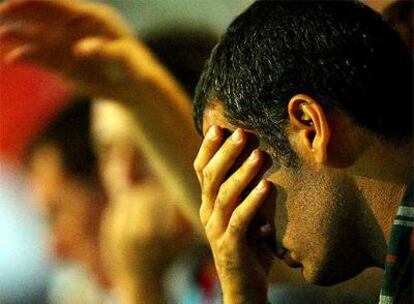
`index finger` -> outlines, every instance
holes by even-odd
[[[223,140],[223,132],[221,128],[217,126],[213,125],[209,129],[203,141],[199,151],[194,161],[194,168],[196,172],[199,181],[202,186],[203,180],[203,170],[218,150],[222,144]]]

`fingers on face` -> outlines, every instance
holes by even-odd
[[[224,231],[229,230],[231,234],[242,236],[246,233],[248,225],[267,195],[269,187],[268,183],[264,181],[254,188],[242,203],[238,206],[242,194],[260,171],[263,161],[263,156],[260,151],[254,150],[251,154],[236,171],[236,172],[226,179],[226,175],[237,159],[246,145],[247,139],[243,131],[239,129],[218,149],[216,145],[220,145],[221,140],[207,153],[197,158],[195,164],[203,190],[202,205],[200,212],[202,223],[206,228],[206,234],[215,235]]]
[[[218,150],[222,144],[223,137],[223,133],[221,129],[217,126],[211,126],[206,135],[196,158],[193,165],[198,179],[201,186],[203,190],[203,173],[204,169],[215,154]],[[202,202],[199,213],[202,225],[206,225],[212,211],[214,203],[211,198],[206,196],[202,190]]]
[[[268,181],[262,180],[250,193],[246,198],[233,212],[229,221],[227,228],[227,232],[230,237],[236,240],[240,240],[245,237],[249,226],[252,220],[265,200],[269,192],[270,186]]]
[[[203,186],[203,191],[207,197],[214,198],[215,200],[220,187],[224,180],[229,170],[233,165],[238,157],[241,153],[246,143],[246,137],[244,133],[241,129],[237,129],[225,142],[214,155],[208,163],[203,170],[202,174]]]
[[[200,158],[197,157],[198,161],[195,162],[198,172],[197,174],[202,187],[202,204],[200,210],[200,215],[203,226],[207,223],[213,210],[219,188],[225,178],[226,174],[242,151],[246,141],[245,135],[241,129],[239,129],[233,133],[233,134],[220,148],[221,138],[207,149],[203,152],[201,152]],[[214,151],[218,151],[215,154]]]
[[[220,147],[222,143],[223,135],[222,129],[217,126],[212,125],[209,129],[203,141],[199,151],[195,159],[193,166],[198,178],[200,184],[203,185],[203,171],[206,166]]]
[[[234,210],[240,200],[241,193],[243,192],[260,170],[262,163],[262,153],[258,150],[254,150],[247,159],[236,172],[229,177],[220,187],[217,197],[215,201],[213,215],[216,219],[217,224],[223,227],[227,226],[231,214]]]

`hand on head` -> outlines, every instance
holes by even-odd
[[[269,193],[270,185],[267,181],[262,180],[243,198],[244,191],[259,173],[263,165],[263,153],[255,149],[229,177],[228,173],[231,169],[247,144],[247,135],[241,129],[237,129],[228,139],[224,140],[223,131],[219,126],[211,126],[208,131],[195,161],[194,165],[202,190],[202,205],[200,211],[200,217],[212,250],[216,267],[222,286],[225,303],[244,303],[248,301],[256,303],[266,303],[267,285],[267,279],[274,254],[271,247],[264,240],[274,232],[270,223],[257,227],[260,231],[252,231],[253,227],[252,222]]]

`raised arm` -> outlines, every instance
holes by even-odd
[[[194,130],[191,117],[191,102],[174,78],[163,68],[145,45],[136,39],[129,28],[115,11],[103,5],[77,1],[37,0],[22,0],[4,3],[0,7],[0,55],[3,60],[11,62],[26,62],[41,66],[61,74],[70,80],[76,88],[93,96],[109,98],[121,102],[129,107],[137,119],[139,126],[136,138],[142,148],[144,154],[171,194],[175,196],[194,225],[198,228],[198,212],[200,197],[200,190],[191,166],[200,143],[198,136]]]

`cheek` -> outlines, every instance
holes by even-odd
[[[309,255],[315,257],[315,256],[328,258],[333,256],[344,255],[346,251],[351,251],[356,242],[353,237],[360,227],[357,220],[358,207],[360,203],[356,188],[352,181],[344,177],[334,177],[329,176],[321,180],[323,187],[312,187],[311,193],[307,198],[307,202],[308,206],[302,210],[303,214],[302,222],[305,229],[303,233],[307,234],[305,240],[308,245],[305,250],[309,250]],[[300,227],[295,228],[300,230]]]
[[[336,204],[336,200],[326,181],[322,178],[318,178],[314,177],[312,183],[305,183],[303,178],[289,177],[287,176],[283,179],[279,179],[278,190],[278,195],[276,211],[275,223],[279,240],[283,242],[286,247],[291,250],[303,251],[314,250],[322,250],[331,237],[331,233],[335,231],[334,226],[335,213],[338,212]]]
[[[292,246],[292,250],[296,249],[307,251],[309,250],[316,251],[324,250],[325,244],[330,238],[330,233],[332,230],[332,219],[334,215],[334,210],[326,201],[323,197],[325,194],[320,192],[316,193],[307,192],[298,192],[298,195],[287,201],[286,212],[286,232],[284,237],[284,241],[288,245]]]

